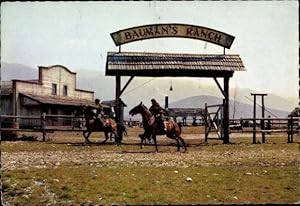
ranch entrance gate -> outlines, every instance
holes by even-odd
[[[225,48],[230,49],[232,43],[235,37],[231,35],[215,30],[208,28],[199,26],[183,24],[152,24],[120,30],[111,34],[116,46],[119,46],[119,52],[108,52],[106,64],[106,76],[115,76],[116,88],[115,87],[116,101],[116,119],[118,123],[122,123],[120,117],[120,97],[134,77],[176,77],[213,78],[224,97],[223,122],[223,129],[224,135],[223,144],[229,143],[229,81],[235,71],[245,71],[242,60],[238,54],[225,54]],[[189,38],[203,40],[223,47],[223,54],[186,54],[164,53],[126,52],[121,52],[121,45],[140,40],[156,38],[162,38],[164,37],[170,37]],[[121,89],[121,76],[129,76],[130,78]],[[222,87],[217,78],[223,78],[223,87]]]

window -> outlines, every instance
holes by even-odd
[[[64,85],[63,88],[63,95],[66,96],[68,95],[68,89],[67,85]]]
[[[52,95],[57,95],[57,84],[52,83]]]

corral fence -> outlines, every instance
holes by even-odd
[[[12,138],[17,136],[17,131],[30,132],[41,132],[43,135],[43,141],[47,132],[62,131],[81,131],[85,130],[85,120],[83,116],[65,115],[46,115],[44,120],[39,116],[22,116],[4,115],[0,115],[0,121],[1,129],[0,127],[1,135],[2,139],[6,139]]]
[[[256,116],[252,118],[229,119],[229,133],[252,133],[253,137],[253,144],[257,143],[257,134],[261,134],[261,142],[264,143],[266,142],[266,136],[271,134],[282,133],[287,133],[287,142],[291,144],[294,140],[294,134],[299,133],[300,129],[300,117],[273,118],[268,117],[256,118]],[[217,139],[224,140],[224,129],[223,122],[224,118],[223,115],[224,105],[224,101],[223,104],[209,105],[205,104],[205,116],[204,120],[205,124],[205,139],[206,143],[209,139]]]
[[[2,136],[16,136],[18,131],[31,132],[39,132],[43,133],[43,138],[47,132],[62,131],[81,131],[85,130],[85,120],[83,116],[65,115],[46,115],[44,123],[40,116],[22,116],[4,115],[0,115],[0,120],[1,126],[0,130]],[[294,135],[300,132],[299,117],[289,117],[287,118],[255,118],[257,119],[250,118],[230,119],[229,129],[230,133],[253,133],[253,143],[257,143],[257,134],[261,134],[262,138],[262,143],[265,143],[267,135],[279,133],[287,133],[287,142],[291,144],[294,140]],[[222,105],[211,105],[206,107],[207,114],[205,118],[205,141],[212,139],[208,136],[210,132],[216,132],[218,139],[222,139],[223,135],[222,116]]]
[[[253,144],[257,143],[257,134],[261,134],[261,139],[262,143],[265,143],[267,135],[279,133],[286,133],[287,135],[287,142],[291,144],[294,140],[294,134],[296,134],[300,132],[300,125],[299,119],[300,117],[288,117],[286,118],[249,118],[231,119],[229,128],[231,133],[252,133],[253,135]]]

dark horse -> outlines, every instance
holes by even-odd
[[[177,123],[173,120],[164,121],[160,118],[155,117],[147,108],[142,102],[141,103],[132,109],[130,110],[129,114],[132,115],[141,114],[143,119],[143,125],[145,132],[143,135],[140,135],[141,139],[141,148],[143,144],[143,142],[147,137],[149,140],[150,136],[152,136],[155,146],[157,153],[158,151],[157,143],[156,139],[156,135],[166,135],[168,138],[175,139],[177,143],[177,151],[180,151],[180,142],[181,142],[184,148],[184,152],[187,150],[186,145],[184,141],[181,136],[181,129]]]
[[[104,143],[109,139],[109,135],[114,135],[115,141],[118,145],[121,143],[122,131],[125,135],[127,134],[125,126],[121,124],[117,124],[115,120],[111,118],[104,118],[103,122],[99,119],[95,119],[95,116],[93,111],[93,107],[89,106],[84,106],[83,108],[82,106],[80,113],[83,113],[85,120],[86,130],[82,132],[85,139],[85,143],[90,143],[89,139],[88,139],[90,135],[93,131],[103,131],[105,135],[105,140],[101,143]]]

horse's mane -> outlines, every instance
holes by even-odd
[[[148,114],[149,115],[154,116],[152,114],[147,107],[148,106],[146,106],[142,103],[141,105],[145,110]]]

